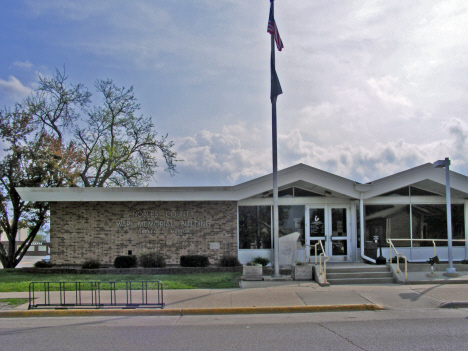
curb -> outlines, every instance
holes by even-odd
[[[327,305],[305,306],[267,307],[244,307],[222,308],[193,308],[171,309],[71,309],[27,310],[23,311],[17,310],[4,311],[0,312],[0,318],[42,317],[64,317],[109,316],[178,316],[201,315],[219,315],[242,314],[262,314],[285,313],[302,313],[325,312],[358,311],[373,311],[386,309],[384,306],[371,304],[351,304],[349,305]]]
[[[461,308],[463,309],[468,308],[468,302],[447,302],[442,304],[438,307],[443,308],[451,308],[456,309]]]

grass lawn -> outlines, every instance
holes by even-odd
[[[208,273],[188,274],[166,275],[140,275],[130,274],[126,275],[114,274],[53,274],[25,273],[16,269],[0,269],[0,292],[28,292],[30,282],[74,282],[78,281],[83,282],[91,281],[112,282],[139,281],[162,281],[164,289],[189,289],[208,288],[215,289],[238,288],[237,278],[242,273]],[[124,283],[116,288],[125,288]],[[53,290],[55,284],[49,288]]]

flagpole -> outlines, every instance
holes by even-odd
[[[273,185],[273,223],[274,233],[273,237],[274,241],[274,277],[280,277],[279,264],[279,222],[278,199],[277,165],[277,121],[276,106],[277,96],[273,96],[271,100],[272,106],[272,141]],[[271,34],[271,69],[275,68],[275,41],[274,36],[275,35]],[[274,1],[271,1],[271,6],[273,15],[274,17]]]

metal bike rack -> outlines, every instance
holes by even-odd
[[[110,282],[91,281],[87,282],[31,282],[29,285],[29,305],[28,309],[49,308],[63,309],[72,308],[158,308],[164,308],[165,305],[163,297],[163,286],[161,281],[138,281]]]

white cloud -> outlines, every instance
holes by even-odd
[[[297,0],[292,2],[277,1],[275,14],[286,49],[276,55],[276,67],[284,92],[278,99],[278,122],[280,146],[280,165],[284,167],[302,162],[361,181],[382,176],[442,157],[450,156],[460,170],[468,169],[466,157],[468,89],[466,58],[468,54],[468,4],[465,0],[428,1],[384,0],[324,1]],[[38,29],[35,35],[40,45],[54,53],[53,59],[34,63],[49,70],[63,62],[55,62],[61,53],[89,58],[85,75],[98,78],[109,73],[118,85],[121,77],[147,96],[140,99],[144,114],[162,116],[156,125],[171,136],[185,162],[181,163],[179,175],[166,184],[223,184],[241,181],[271,172],[271,143],[269,91],[269,40],[266,30],[269,3],[257,1],[212,0],[162,1],[138,0],[133,2],[84,0],[79,4],[69,0],[51,0],[46,2],[28,1],[34,13],[26,16]],[[10,79],[1,82],[2,93],[7,87],[27,88]],[[22,53],[14,57],[43,57],[32,52],[26,56]],[[22,77],[16,72],[4,72],[3,76]],[[69,71],[79,75],[80,65],[75,65]]]
[[[33,64],[31,62],[27,61],[21,62],[23,61],[15,61],[13,64],[13,65],[18,67],[23,68],[29,69],[33,67]]]
[[[368,80],[367,82],[375,94],[385,103],[398,105],[405,106],[413,106],[410,100],[397,91],[397,87],[396,86],[398,82],[398,78],[388,75],[377,80],[373,77]]]
[[[204,173],[207,177],[218,178],[217,184],[222,181],[230,183],[235,183],[242,179],[257,177],[265,174],[268,164],[267,150],[251,148],[247,149],[243,146],[240,139],[234,135],[214,133],[204,130],[192,136],[176,140],[176,149],[179,154],[179,158],[185,160],[179,164],[180,173],[187,172],[199,172]],[[226,126],[225,131],[229,130],[232,127]],[[246,134],[244,129],[242,133],[245,137]],[[244,128],[238,125],[237,128]],[[250,142],[246,140],[246,145]]]
[[[26,97],[31,94],[33,90],[31,88],[24,85],[16,78],[13,76],[9,76],[7,81],[0,79],[0,93],[4,94],[15,101],[22,99]]]
[[[299,163],[303,163],[359,182],[367,182],[446,157],[451,157],[453,164],[458,172],[468,170],[468,124],[458,119],[454,119],[445,125],[451,136],[449,139],[421,144],[410,143],[403,140],[377,143],[372,147],[366,147],[345,142],[331,146],[324,147],[310,140],[302,130],[295,129],[286,134],[280,134],[278,139],[279,161],[279,168],[282,169]],[[194,176],[198,177],[204,185],[222,185],[235,184],[267,174],[271,172],[271,144],[260,141],[253,142],[245,131],[246,127],[254,134],[260,130],[258,126],[240,123],[223,127],[224,134],[213,133],[205,130],[192,136],[176,140],[176,148],[184,162],[179,164],[179,174],[172,180],[184,186],[194,181],[189,179]]]

